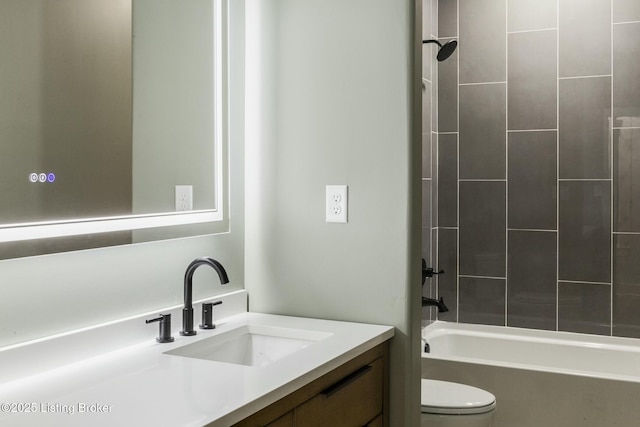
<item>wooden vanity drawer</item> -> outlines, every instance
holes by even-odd
[[[364,426],[381,413],[383,409],[383,364],[381,358],[350,373],[325,389],[313,398],[296,408],[295,413],[296,425],[308,427],[319,427]]]
[[[237,423],[232,427],[348,427],[359,426],[382,427],[388,425],[385,417],[388,395],[388,341],[358,356],[272,404]]]

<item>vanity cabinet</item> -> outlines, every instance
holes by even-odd
[[[346,427],[361,426],[382,427],[388,424],[385,417],[388,398],[388,342],[376,347],[349,361],[305,386],[236,424],[235,427]]]

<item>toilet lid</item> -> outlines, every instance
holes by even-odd
[[[423,413],[460,415],[469,414],[476,414],[489,412],[495,409],[496,404],[494,395],[484,390],[467,385],[457,383],[434,380],[423,379],[421,382],[421,400]]]

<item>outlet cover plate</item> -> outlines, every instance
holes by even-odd
[[[348,185],[326,185],[326,223],[348,223]]]
[[[189,211],[193,210],[193,187],[190,185],[175,185],[175,211]]]

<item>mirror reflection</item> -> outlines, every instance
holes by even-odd
[[[216,103],[214,23],[214,3],[210,0],[0,0],[0,169],[0,227],[30,223],[216,209]]]

